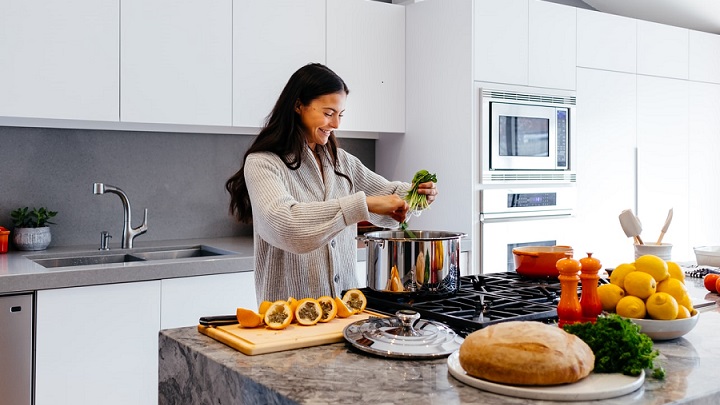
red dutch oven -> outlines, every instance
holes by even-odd
[[[565,257],[567,253],[573,253],[572,247],[568,246],[525,246],[512,249],[514,257],[515,268],[517,273],[523,276],[532,277],[559,277],[559,272],[556,267],[557,261]]]

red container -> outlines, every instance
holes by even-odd
[[[8,242],[10,231],[3,227],[0,227],[0,253],[6,253],[8,250]]]
[[[515,269],[518,274],[529,277],[558,277],[559,273],[556,267],[557,261],[564,258],[566,253],[572,253],[573,249],[569,246],[524,246],[515,248],[512,250],[514,257]]]

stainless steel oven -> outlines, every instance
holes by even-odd
[[[480,153],[481,183],[486,184],[540,183],[547,182],[575,182],[574,151],[575,97],[572,92],[564,92],[512,87],[498,88],[479,87],[481,98],[480,131],[482,140]]]
[[[481,206],[479,226],[479,254],[475,263],[480,274],[484,274],[515,271],[512,249],[519,246],[537,246],[570,245],[575,225],[574,210],[576,202],[576,187],[572,184],[562,186],[503,188],[485,189],[481,190],[480,201]]]

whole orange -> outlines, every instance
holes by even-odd
[[[704,278],[704,285],[706,289],[712,292],[717,292],[718,290],[717,284],[717,280],[720,279],[720,275],[711,273],[712,274],[707,274]]]
[[[715,291],[716,293],[720,291],[720,278],[719,276],[716,280]]]

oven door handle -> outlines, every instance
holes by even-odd
[[[560,212],[556,213],[547,213],[539,214],[536,212],[521,213],[517,212],[510,213],[480,214],[480,223],[490,223],[509,222],[533,220],[554,219],[573,218],[573,213]]]

